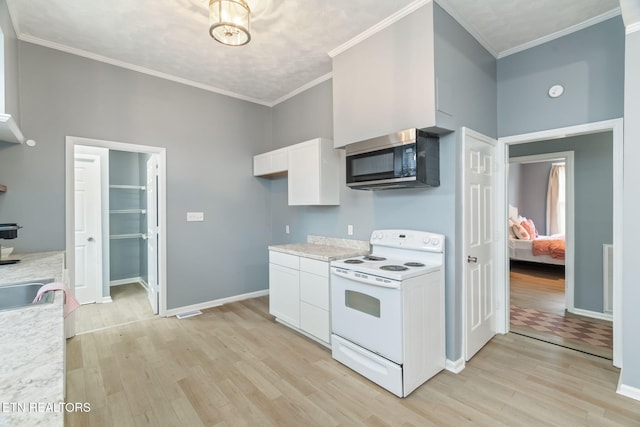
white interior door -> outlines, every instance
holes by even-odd
[[[147,249],[148,269],[148,299],[154,314],[158,314],[158,292],[159,288],[158,273],[158,207],[158,156],[153,153],[147,162],[147,180],[146,184],[147,204]]]
[[[102,286],[101,275],[101,215],[100,156],[91,154],[76,154],[74,159],[75,177],[74,196],[75,200],[75,296],[81,304],[92,303],[99,300]]]
[[[464,204],[463,255],[465,322],[465,360],[469,361],[496,333],[495,282],[496,272],[494,259],[495,253],[495,231],[493,227],[495,188],[495,157],[494,152],[497,141],[463,127],[463,147],[464,157],[463,166]]]

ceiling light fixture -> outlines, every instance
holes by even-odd
[[[223,44],[231,46],[241,46],[246,44],[251,40],[250,27],[250,8],[244,0],[210,0],[209,5],[209,22],[210,26],[209,31],[210,35],[217,41]]]

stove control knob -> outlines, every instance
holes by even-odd
[[[439,243],[439,239],[435,238],[434,237],[431,241],[431,243],[433,246],[437,246]]]
[[[429,237],[425,237],[424,239],[423,237],[423,243],[425,244],[429,244],[431,240]]]

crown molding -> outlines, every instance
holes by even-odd
[[[441,7],[470,34],[474,37],[476,41],[486,49],[494,58],[498,56],[498,53],[488,41],[466,20],[462,16],[449,2],[448,0],[436,0],[436,3]]]
[[[628,34],[634,33],[640,29],[640,3],[636,0],[620,0],[620,6],[623,19],[625,26],[625,33]]]
[[[573,33],[607,20],[621,14],[621,10],[619,7],[610,10],[604,13],[567,28],[526,43],[520,45],[500,52],[497,56],[498,59],[526,50]]]
[[[332,72],[330,72],[317,78],[292,91],[271,103],[267,105],[272,107],[281,103],[309,89],[332,78]]]
[[[638,22],[636,22],[627,26],[626,25],[625,31],[626,35],[631,34],[637,31],[640,31],[640,21]]]
[[[393,24],[421,7],[431,2],[433,0],[416,0],[368,29],[348,41],[328,52],[328,55],[332,58],[352,47]]]
[[[12,5],[13,1],[6,1],[7,9],[8,10],[10,19],[15,33],[18,38],[20,33],[19,24],[17,20],[17,18],[15,18],[16,14],[14,10]]]
[[[127,69],[156,77],[172,81],[194,87],[222,95],[250,102],[269,107],[274,104],[262,100],[246,96],[240,94],[190,80],[150,69],[107,57],[57,43],[24,34],[18,36],[19,40],[39,45],[83,57]]]

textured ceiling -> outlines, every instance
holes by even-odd
[[[297,89],[331,72],[331,61],[327,53],[384,19],[417,0],[248,0],[252,13],[252,41],[244,47],[228,47],[215,42],[208,34],[208,0],[6,0],[20,39],[84,55],[261,103],[271,105]],[[492,53],[498,54],[546,35],[560,31],[617,7],[618,0],[443,0],[438,2],[464,24]]]

